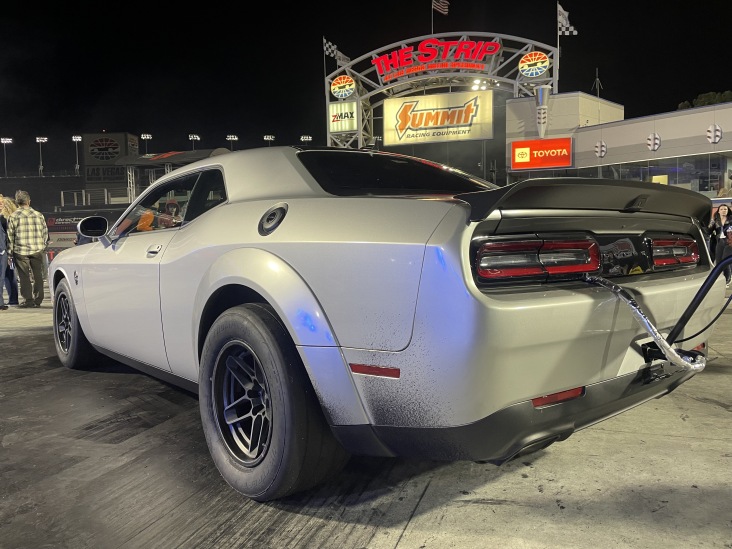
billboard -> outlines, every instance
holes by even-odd
[[[329,103],[329,129],[330,133],[352,132],[357,130],[357,116],[356,112],[357,106],[357,101],[343,101],[339,102]]]
[[[518,141],[511,142],[511,170],[517,171],[522,170],[560,168],[567,168],[573,166],[572,153],[572,138],[560,138]]]
[[[468,92],[415,96],[384,100],[384,144],[388,146],[489,139],[493,139],[493,91],[488,90]]]
[[[83,148],[83,158],[84,174],[86,183],[126,183],[127,179],[125,167],[116,165],[116,160],[126,155],[139,153],[139,142],[137,136],[125,133],[100,133],[98,134],[84,134],[82,142]]]

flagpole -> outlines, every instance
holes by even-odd
[[[559,61],[561,56],[560,35],[577,35],[578,31],[570,24],[568,16],[570,14],[562,8],[558,1],[557,4],[557,54],[555,62],[555,73],[557,85],[557,91],[558,93],[559,71]]]
[[[556,87],[553,93],[559,93],[559,68],[561,52],[560,47],[560,40],[559,17],[559,4],[557,1],[556,14],[556,23],[555,21],[557,36],[557,57],[555,61]]]
[[[329,114],[328,112],[329,108],[328,98],[327,79],[326,56],[325,46],[326,40],[323,34],[323,44],[324,60],[323,64],[324,74],[324,79],[325,97],[324,97],[326,116],[326,121]],[[325,145],[330,147],[330,133],[327,128],[326,135],[326,141]]]
[[[561,51],[560,48],[560,36],[558,22],[557,24],[557,57],[555,61],[556,84],[556,88],[554,93],[559,93],[559,68]]]

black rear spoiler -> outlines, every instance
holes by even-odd
[[[711,215],[712,203],[710,199],[700,193],[679,187],[638,181],[566,177],[568,178],[545,178],[529,179],[497,189],[456,195],[455,198],[468,203],[471,207],[470,221],[484,220],[495,209],[586,209],[609,210],[625,212],[646,212],[675,215],[699,220],[702,226],[706,226]]]

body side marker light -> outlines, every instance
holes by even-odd
[[[531,399],[532,404],[536,408],[567,401],[583,396],[585,389],[584,387],[579,387],[572,389],[563,391],[544,396]]]
[[[350,368],[353,373],[380,377],[384,377],[398,379],[400,378],[400,368],[395,368],[361,364],[349,364]]]

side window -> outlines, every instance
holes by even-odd
[[[190,199],[192,190],[200,176],[200,172],[196,172],[165,183],[159,186],[153,186],[148,193],[142,196],[112,230],[110,236],[116,236],[131,235],[136,233],[162,230],[176,228],[182,224],[183,216],[183,210]]]
[[[185,207],[183,223],[188,223],[227,199],[223,175],[219,169],[211,169],[206,171],[200,172],[200,175],[191,193],[190,198]]]

